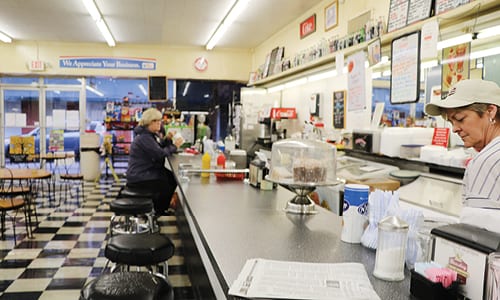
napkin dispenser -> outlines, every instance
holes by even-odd
[[[500,250],[500,234],[467,224],[457,223],[434,228],[431,232],[435,238],[433,260],[442,265],[456,271],[458,275],[459,287],[459,294],[473,300],[478,300],[485,299],[485,281],[487,269],[487,258],[490,253]]]

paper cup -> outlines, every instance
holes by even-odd
[[[368,206],[369,186],[357,184],[346,184],[344,187],[344,195],[343,224],[341,236],[341,240],[348,243],[360,243],[362,235],[368,219],[367,216],[368,214],[367,210]]]

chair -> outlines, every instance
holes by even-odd
[[[134,300],[146,299],[157,300],[174,300],[174,295],[173,288],[168,279],[160,274],[147,272],[115,272],[117,273],[102,274],[97,277],[84,286],[80,293],[80,300],[107,300],[111,299]]]
[[[84,198],[84,176],[80,171],[80,167],[76,165],[74,157],[74,153],[66,153],[66,158],[64,162],[64,171],[59,174],[59,177],[61,181],[60,190],[61,192],[62,187],[65,186],[65,200],[69,199],[68,198],[68,193],[72,199],[73,197],[72,192],[74,186],[76,190],[76,194],[77,204],[81,203],[80,202],[80,193],[83,200]]]
[[[168,276],[168,264],[167,260],[173,256],[175,251],[175,246],[169,237],[160,233],[153,233],[149,234],[125,234],[112,236],[108,241],[104,251],[105,256],[108,260],[103,270],[103,272],[107,269],[110,262],[115,263],[115,267],[111,271],[117,270],[130,271],[130,266],[136,266],[137,268],[144,267],[151,272],[155,271],[161,273],[165,276]]]
[[[23,187],[14,185],[13,172],[9,169],[3,169],[7,172],[8,176],[3,176],[0,180],[0,213],[1,235],[2,240],[5,240],[6,224],[6,219],[8,215],[12,221],[12,228],[15,245],[17,241],[16,230],[16,221],[17,213],[22,209],[24,213],[26,229],[27,234],[30,235],[30,231],[29,227],[31,222],[31,216],[29,213],[29,208],[27,207],[28,201],[26,201],[30,195],[30,190]],[[13,212],[13,214],[9,216],[9,212]]]

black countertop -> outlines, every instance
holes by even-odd
[[[375,261],[375,251],[356,244],[345,243],[340,240],[342,218],[320,207],[315,207],[318,213],[313,215],[295,215],[284,212],[284,206],[295,195],[282,187],[269,191],[259,190],[242,181],[219,181],[213,174],[207,179],[195,175],[189,176],[189,182],[178,176],[182,192],[181,203],[186,214],[191,231],[198,243],[197,247],[205,258],[203,263],[207,269],[214,271],[215,276],[210,276],[213,288],[217,283],[223,294],[227,295],[228,288],[237,277],[246,260],[252,258],[328,263],[358,262],[364,265],[374,288],[382,300],[410,299],[409,285],[410,281],[409,271],[405,270],[405,280],[398,282],[389,282],[375,278],[372,274]],[[196,166],[200,165],[201,157],[174,156],[171,161],[175,171],[179,163],[190,163]]]

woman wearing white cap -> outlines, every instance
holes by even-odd
[[[451,123],[453,132],[457,133],[463,141],[465,147],[472,147],[478,152],[468,165],[466,169],[463,181],[463,192],[464,210],[462,214],[472,211],[479,212],[467,208],[483,208],[494,214],[496,218],[500,217],[500,89],[496,83],[479,79],[461,80],[452,87],[444,100],[430,103],[425,107],[425,113],[434,116],[440,115]],[[482,215],[486,210],[480,210]]]

